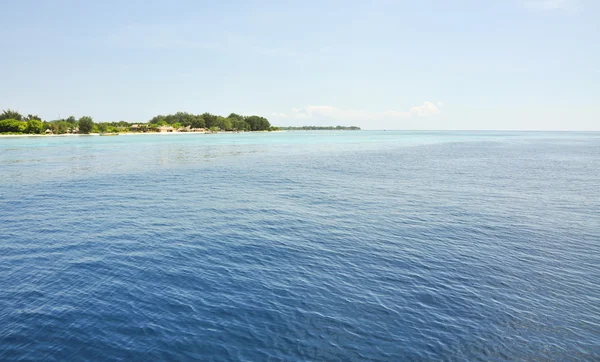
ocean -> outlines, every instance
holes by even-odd
[[[494,132],[303,131],[204,135],[199,134],[0,138],[0,360],[88,361],[229,360],[260,361],[395,361],[480,360],[583,361],[600,360],[600,133],[552,132]]]

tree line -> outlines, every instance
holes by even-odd
[[[361,130],[361,128],[357,126],[343,126],[337,125],[339,126],[303,126],[295,127],[297,126],[283,127],[278,127],[282,130]]]
[[[72,132],[76,129],[83,133],[89,133],[93,131],[94,124],[91,117],[85,116],[78,119],[71,117],[64,119],[52,121],[44,121],[38,115],[28,114],[26,117],[13,110],[8,109],[3,111],[0,115],[0,133],[29,134],[41,134],[49,130],[53,133],[59,133],[59,134]]]
[[[29,114],[25,116],[16,111],[8,109],[0,113],[0,133],[25,134],[37,134],[50,133],[54,134],[81,133],[85,134],[111,132],[126,132],[132,130],[132,126],[136,125],[135,130],[151,131],[158,131],[160,127],[168,125],[175,129],[191,128],[198,129],[210,129],[214,131],[266,131],[279,130],[272,126],[266,118],[258,116],[244,116],[234,113],[226,117],[207,113],[197,115],[184,112],[179,112],[172,114],[155,116],[146,123],[132,123],[124,121],[114,122],[103,122],[95,123],[91,117],[84,116],[77,119],[72,116],[62,119],[47,121],[36,115]]]
[[[252,116],[244,116],[233,113],[226,117],[215,115],[207,112],[202,114],[196,115],[184,112],[178,112],[174,114],[164,115],[158,115],[154,117],[148,122],[149,126],[156,125],[160,126],[165,125],[170,125],[174,128],[184,127],[199,128],[218,129],[228,131],[266,131],[275,129],[266,118],[254,115]]]

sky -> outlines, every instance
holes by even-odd
[[[600,0],[485,0],[259,1],[158,1],[0,0],[0,50],[0,109],[14,109],[50,120],[71,116],[92,116],[96,122],[113,121],[145,122],[156,115],[178,112],[259,115],[267,117],[273,125],[357,125],[364,129],[483,130],[600,130]]]

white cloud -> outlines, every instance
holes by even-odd
[[[380,111],[369,111],[354,109],[344,109],[331,106],[310,105],[303,108],[292,108],[290,114],[278,113],[272,113],[272,115],[281,118],[304,120],[310,120],[313,122],[322,122],[329,123],[333,121],[338,122],[342,122],[345,124],[356,122],[389,121],[414,118],[436,116],[442,114],[439,106],[443,105],[439,101],[437,105],[432,102],[427,101],[420,105],[411,107],[408,111],[398,111],[394,110]]]
[[[420,116],[428,116],[437,115],[441,113],[440,109],[434,104],[426,101],[423,105],[419,106],[412,107],[409,112],[413,115]]]

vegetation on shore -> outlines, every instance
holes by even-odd
[[[343,126],[337,125],[339,126],[315,126],[285,127],[280,127],[281,130],[361,130],[361,128],[357,126]]]
[[[279,130],[279,127],[273,127],[266,118],[258,116],[244,116],[234,113],[226,117],[205,113],[197,115],[183,112],[178,112],[174,114],[156,116],[145,123],[132,123],[124,121],[114,122],[103,122],[95,123],[91,117],[85,116],[78,119],[72,116],[67,118],[48,121],[44,121],[39,116],[30,114],[25,116],[11,109],[3,111],[0,115],[0,133],[13,134],[68,134],[75,133],[86,134],[93,133],[146,132],[158,132],[166,128],[170,131],[207,130],[214,132],[219,131],[268,131]]]

